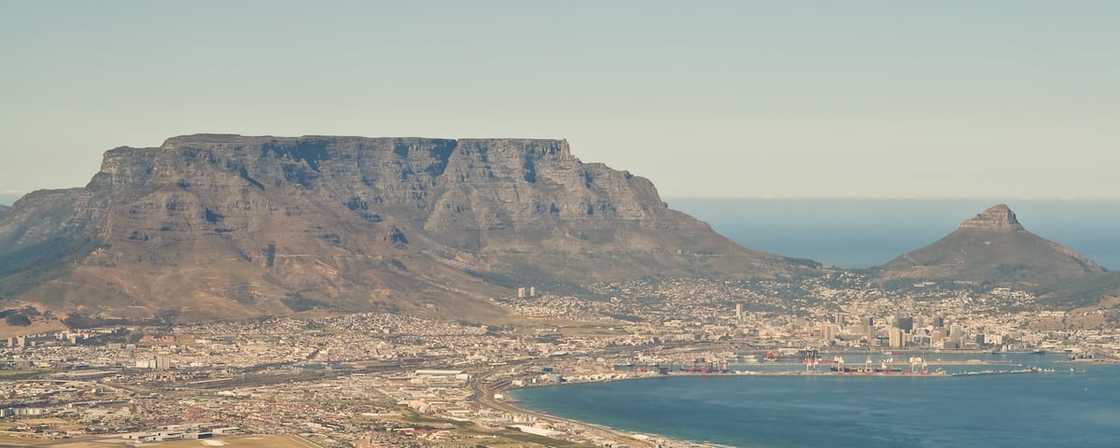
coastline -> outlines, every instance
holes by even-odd
[[[556,388],[581,384],[629,382],[683,378],[783,377],[846,377],[869,378],[948,378],[984,375],[1045,374],[1054,371],[1036,368],[1027,369],[950,374],[942,372],[935,374],[855,374],[851,373],[787,371],[764,372],[745,370],[739,370],[725,373],[711,372],[699,373],[651,374],[628,376],[623,375],[545,384],[529,384],[514,386],[508,382],[488,390],[488,396],[479,395],[481,404],[495,408],[529,415],[548,422],[558,422],[589,431],[596,431],[608,434],[614,438],[633,441],[641,446],[655,446],[689,448],[723,448],[728,446],[708,441],[698,441],[675,438],[664,434],[640,432],[616,428],[601,424],[559,416],[541,410],[526,408],[521,401],[512,396],[516,391],[541,388]],[[495,393],[503,395],[502,399],[493,398]],[[977,365],[970,362],[957,365]]]
[[[561,387],[571,385],[659,379],[665,379],[673,377],[734,376],[725,374],[706,374],[702,375],[645,376],[550,384],[514,387],[508,384],[488,390],[488,393],[479,394],[479,404],[496,409],[519,413],[532,416],[538,419],[553,423],[561,423],[593,433],[600,433],[611,439],[633,445],[652,448],[656,447],[675,448],[728,448],[728,446],[715,443],[677,439],[663,434],[638,432],[616,428],[601,424],[557,416],[540,410],[526,408],[516,399],[507,395],[513,391],[545,387]],[[494,394],[500,394],[506,397],[501,400],[494,398]]]
[[[541,420],[561,422],[577,427],[595,430],[610,434],[615,437],[625,439],[651,447],[682,448],[727,448],[730,446],[717,444],[710,442],[701,442],[679,439],[656,433],[647,433],[631,431],[596,423],[557,416],[543,411],[526,408],[520,404],[520,400],[514,399],[502,400],[512,409],[518,412],[534,416]],[[634,378],[630,379],[622,379],[613,381],[623,381],[638,380],[647,378]],[[530,389],[528,388],[516,388],[508,391]],[[560,387],[568,384],[558,384],[553,386]],[[592,382],[572,384],[587,384]]]
[[[524,407],[520,401],[510,396],[511,392],[538,388],[561,387],[583,384],[648,381],[649,380],[665,380],[679,378],[718,378],[776,376],[844,376],[827,374],[813,375],[803,375],[799,372],[776,374],[745,372],[732,372],[728,373],[694,373],[663,375],[659,374],[627,377],[607,378],[592,380],[518,386],[505,385],[499,388],[491,389],[491,396],[487,399],[480,399],[480,403],[496,408],[530,415],[545,421],[560,422],[577,427],[607,433],[617,438],[625,439],[651,447],[659,446],[669,448],[727,448],[730,446],[708,441],[685,440],[658,433],[639,432],[616,428],[601,424],[557,416],[544,411]],[[498,401],[493,397],[492,393],[501,393],[506,397]],[[896,377],[905,377],[901,375],[892,375]]]

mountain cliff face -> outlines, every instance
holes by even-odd
[[[158,148],[118,148],[106,152],[101,169],[85,188],[31,193],[17,202],[0,224],[0,295],[89,315],[135,319],[167,314],[190,318],[229,318],[288,313],[320,308],[343,311],[396,310],[477,318],[495,317],[498,312],[481,299],[524,285],[554,287],[651,275],[726,275],[770,278],[795,274],[813,268],[781,257],[745,250],[715,233],[705,224],[665,206],[650,180],[574,158],[565,140],[376,138],[307,136],[295,138],[194,135],[171,138]]]
[[[1042,238],[1028,231],[1021,225],[1016,216],[1006,205],[997,205],[962,223],[957,230],[933,244],[903,255],[880,268],[880,275],[888,279],[962,280],[980,282],[1018,284],[1024,286],[1048,285],[1055,282],[1079,279],[1104,272],[1103,268],[1069,248]]]

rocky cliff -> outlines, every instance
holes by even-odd
[[[1025,228],[1020,224],[1016,215],[1006,204],[1000,204],[989,208],[974,217],[964,221],[959,225],[959,229],[963,231],[990,232],[1024,232]]]
[[[811,269],[810,265],[740,248],[699,221],[666,207],[650,181],[600,164],[580,162],[563,140],[382,138],[308,136],[288,138],[206,134],[175,137],[156,148],[117,148],[106,152],[101,169],[84,189],[34,192],[18,201],[0,224],[0,295],[88,315],[137,319],[166,314],[186,318],[230,318],[321,309],[355,311],[384,309],[483,318],[500,314],[482,299],[525,285],[552,288],[652,275],[788,276]]]
[[[997,205],[961,223],[958,229],[935,243],[901,256],[879,268],[880,275],[887,279],[959,280],[1032,286],[1050,285],[1057,282],[1081,279],[1104,272],[1102,267],[1067,247],[1044,239],[1026,230],[1007,205]]]

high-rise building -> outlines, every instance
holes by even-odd
[[[895,327],[907,331],[912,331],[914,327],[914,320],[912,317],[904,316],[895,316]]]
[[[900,348],[905,347],[906,343],[906,339],[907,333],[903,329],[895,327],[890,329],[889,334],[889,346],[892,348]]]
[[[536,291],[535,287],[530,286],[529,289],[528,296],[531,297],[536,297]]]
[[[930,346],[933,348],[941,348],[946,338],[945,330],[939,328],[933,330],[930,334]]]
[[[742,304],[737,302],[736,307],[736,319],[740,321],[742,320]]]
[[[839,335],[839,326],[835,324],[826,323],[822,325],[822,338],[825,344],[831,344]]]
[[[831,345],[835,340],[840,338],[843,330],[839,325],[832,323],[824,323],[821,327],[821,334],[823,342],[828,345]]]
[[[517,290],[517,298],[525,298],[526,296],[526,288],[520,286]]]

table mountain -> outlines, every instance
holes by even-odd
[[[107,152],[100,170],[85,188],[34,192],[20,199],[0,224],[0,295],[84,315],[136,319],[171,315],[186,319],[233,318],[323,309],[340,311],[393,310],[486,319],[501,314],[482,298],[509,293],[509,288],[532,285],[542,289],[653,275],[717,275],[774,278],[812,270],[814,265],[741,248],[692,217],[668,208],[649,180],[599,164],[580,162],[564,140],[384,138],[309,136],[290,138],[206,134],[175,137],[156,148],[118,147]]]
[[[901,256],[879,268],[880,275],[887,279],[961,280],[979,282],[1017,284],[1025,286],[1047,285],[1056,282],[1083,278],[1105,271],[1099,265],[1070,249],[1057,243],[1044,239],[1026,230],[1007,205],[997,205],[961,223],[958,229],[935,243]]]

